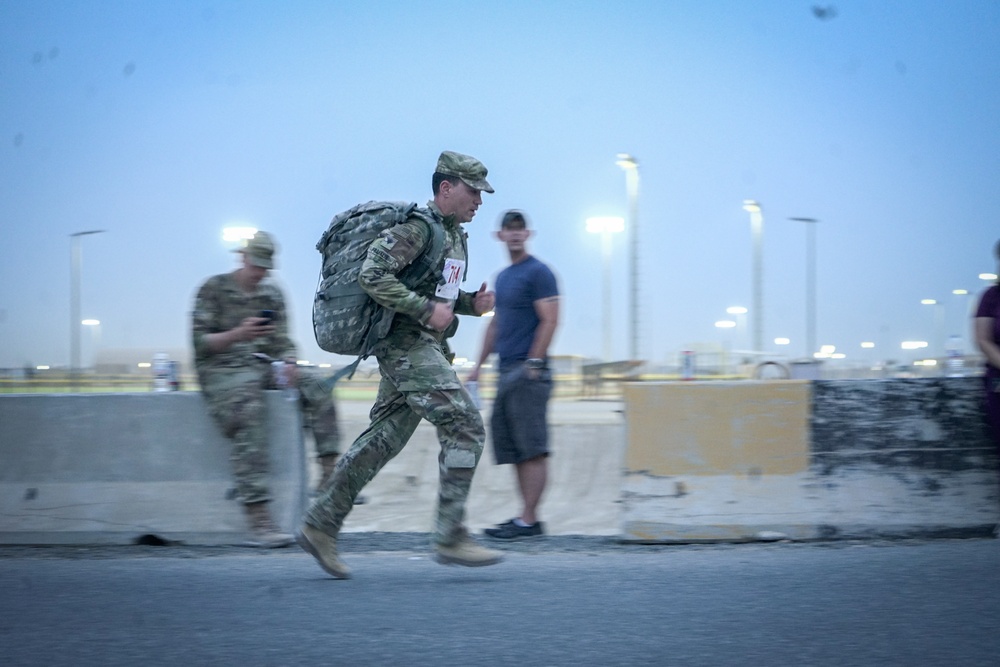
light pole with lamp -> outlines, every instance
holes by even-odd
[[[629,350],[630,358],[635,361],[639,360],[638,337],[639,321],[638,317],[639,305],[638,286],[639,282],[638,271],[638,251],[639,247],[637,223],[638,219],[638,203],[639,183],[638,162],[634,157],[626,153],[619,153],[615,163],[625,171],[627,192],[629,201],[630,267],[631,280],[629,309],[630,313],[630,343]]]
[[[624,220],[619,217],[591,217],[586,220],[586,228],[589,233],[601,233],[603,266],[603,361],[611,361],[611,300],[611,287],[612,265],[611,261],[612,247],[612,234],[622,232],[624,228]]]
[[[70,372],[73,383],[76,383],[80,365],[80,339],[81,335],[80,300],[80,289],[82,262],[81,236],[103,233],[106,230],[91,230],[70,234],[71,242],[71,337]]]
[[[922,299],[920,303],[923,305],[933,306],[934,310],[934,340],[932,354],[941,359],[945,356],[944,345],[944,305],[935,299]]]
[[[223,228],[222,238],[224,242],[231,243],[238,243],[252,239],[258,230],[254,227],[242,226],[231,226]]]
[[[741,306],[731,306],[726,309],[727,314],[736,316],[736,340],[739,341],[739,344],[743,344],[743,339],[745,335],[745,327],[746,315],[748,312],[748,308]]]
[[[816,274],[816,251],[815,228],[819,221],[813,218],[801,217],[793,217],[788,220],[805,223],[807,232],[806,243],[807,248],[806,255],[807,276],[806,283],[806,308],[807,316],[806,339],[806,358],[811,359],[813,354],[817,351],[816,344],[816,303],[817,299]]]
[[[753,336],[752,345],[755,352],[763,352],[763,308],[762,303],[763,299],[762,290],[762,244],[763,222],[762,210],[760,204],[754,200],[744,200],[743,209],[750,213],[753,246],[752,265],[752,298],[753,324]]]
[[[959,325],[957,331],[962,333],[957,333],[961,347],[960,354],[964,356],[967,351],[972,348],[972,341],[969,340],[970,330],[968,323],[973,314],[971,296],[969,290],[960,288],[952,290],[952,294],[959,300],[957,321]]]
[[[83,319],[80,324],[87,327],[91,330],[90,340],[91,368],[96,371],[97,352],[100,345],[100,320],[94,319]]]
[[[723,349],[722,362],[723,372],[728,371],[729,363],[729,355],[730,347],[728,337],[724,335],[723,344]],[[738,324],[732,320],[719,320],[714,323],[715,327],[721,330],[727,330],[735,328]]]

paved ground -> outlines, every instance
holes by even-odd
[[[5,667],[235,665],[243,667],[295,665],[382,666],[496,665],[537,666],[679,665],[694,667],[765,665],[776,667],[994,667],[1000,654],[1000,542],[989,539],[892,542],[670,546],[621,545],[605,537],[548,537],[534,542],[506,545],[508,560],[494,567],[473,569],[440,566],[428,559],[427,535],[351,533],[343,536],[344,556],[354,569],[354,578],[342,582],[324,575],[311,557],[294,548],[267,552],[234,548],[135,547],[73,548],[0,548],[0,663]]]

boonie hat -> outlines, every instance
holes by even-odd
[[[457,177],[474,189],[494,194],[494,190],[486,179],[488,170],[481,162],[470,156],[450,151],[445,151],[440,154],[435,171],[442,174]]]
[[[234,251],[245,253],[251,264],[255,266],[268,269],[274,268],[273,256],[276,251],[276,245],[270,235],[262,231],[257,231],[252,238],[245,241],[243,246]]]

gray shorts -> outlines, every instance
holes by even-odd
[[[547,407],[552,388],[552,378],[551,371],[544,369],[536,372],[536,379],[529,379],[525,367],[521,366],[500,374],[497,385],[497,392],[490,421],[491,435],[494,457],[497,464],[516,464],[541,456],[548,456]]]

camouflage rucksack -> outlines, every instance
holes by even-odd
[[[413,203],[378,201],[372,201],[356,206],[335,216],[315,247],[322,255],[322,268],[313,306],[313,323],[316,342],[322,350],[338,354],[358,355],[358,360],[369,356],[375,344],[387,335],[395,312],[379,305],[359,286],[358,277],[370,245],[382,231],[412,218],[423,220],[429,227],[430,239],[420,256],[399,274],[400,281],[412,288],[425,281],[440,266],[444,252],[444,231],[429,212]]]

